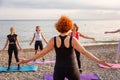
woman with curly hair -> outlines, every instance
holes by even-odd
[[[68,36],[68,32],[73,28],[73,24],[72,20],[65,16],[61,16],[59,20],[58,21],[55,26],[56,30],[60,33],[59,35],[52,38],[50,40],[46,46],[42,51],[31,58],[29,59],[21,59],[21,61],[17,63],[20,64],[22,64],[27,63],[32,60],[40,58],[44,56],[50,51],[54,49],[55,49],[56,56],[56,60],[55,64],[54,71],[53,79],[56,80],[64,80],[65,78],[65,77],[69,79],[67,80],[80,80],[80,77],[77,64],[76,61],[76,57],[75,59],[74,54],[73,52],[75,48],[77,50],[87,57],[96,62],[103,65],[111,67],[111,65],[110,65],[103,60],[101,60],[96,57],[89,52],[80,44],[76,38]]]

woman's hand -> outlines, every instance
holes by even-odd
[[[6,51],[4,47],[1,51],[0,49],[0,53],[4,53]]]
[[[20,46],[20,51],[22,51],[23,50]]]
[[[32,44],[33,43],[29,43],[30,47]]]
[[[25,64],[29,62],[29,60],[22,58],[22,60],[21,58],[19,62],[16,63],[19,64]]]
[[[4,48],[1,50],[4,51],[6,49]]]
[[[97,63],[104,65],[105,66],[112,67],[112,65],[106,62],[108,61],[105,60],[101,60]]]
[[[107,34],[109,32],[104,32],[104,34]]]
[[[91,39],[94,41],[96,41],[96,39],[94,38]]]

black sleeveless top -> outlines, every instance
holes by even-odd
[[[69,44],[70,45],[69,48],[66,48],[64,44],[64,41],[67,36],[59,36],[61,40],[61,46],[58,48],[56,44],[56,37],[54,37],[54,44],[56,55],[56,60],[55,67],[76,67],[76,65],[75,56],[73,50],[74,52],[71,42],[72,44],[72,37],[70,37]]]
[[[13,34],[13,35],[10,34],[8,35],[7,36],[10,43],[12,42],[16,43],[16,40],[17,34]]]

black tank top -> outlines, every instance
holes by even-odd
[[[66,48],[64,44],[64,41],[67,36],[59,36],[61,40],[61,46],[58,48],[56,44],[56,37],[54,37],[54,44],[56,55],[56,60],[55,67],[76,67],[75,55],[74,54],[72,44],[71,46],[72,41],[72,37],[70,37],[69,44],[70,45],[69,48]]]
[[[17,34],[13,34],[13,35],[10,34],[8,35],[7,36],[10,43],[12,42],[16,43],[16,40]]]

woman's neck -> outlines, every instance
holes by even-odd
[[[68,35],[68,33],[62,33],[59,35],[63,36]]]
[[[10,33],[12,35],[15,33]]]
[[[78,31],[73,31],[71,32],[76,33]]]
[[[40,31],[35,31],[38,33],[40,33]]]

